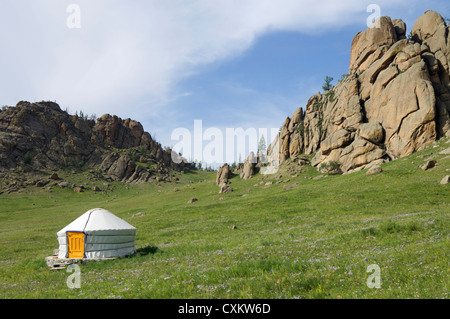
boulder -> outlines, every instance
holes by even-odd
[[[357,137],[350,145],[343,149],[340,155],[340,159],[341,167],[342,172],[347,172],[354,169],[359,167],[364,168],[368,164],[376,160],[383,158],[386,154],[385,150],[374,144],[364,139]]]
[[[406,37],[406,33],[407,27],[405,22],[404,22],[400,19],[393,19],[392,22],[393,25],[397,36],[397,39],[403,39]]]
[[[189,199],[187,203],[190,204],[191,204],[198,201],[198,199],[196,198],[193,198]]]
[[[450,183],[450,175],[448,175],[444,177],[440,182],[441,185],[445,185]]]
[[[121,180],[131,174],[132,171],[134,170],[135,166],[131,159],[128,155],[121,155],[117,161],[113,163],[113,164],[108,171],[108,175],[113,176],[113,178],[117,180]]]
[[[49,179],[54,180],[60,180],[61,178],[60,179],[57,173],[53,173],[49,178]]]
[[[223,194],[232,192],[233,190],[231,186],[227,185],[223,185],[220,189],[219,194]]]
[[[342,174],[341,165],[341,163],[337,161],[333,161],[329,162],[324,162],[319,166],[318,171],[322,173],[326,173],[331,175],[335,175]]]
[[[445,47],[445,45],[442,45],[445,40],[445,34],[446,24],[444,20],[440,14],[432,10],[428,10],[421,16],[417,19],[414,25],[412,30],[413,40],[417,42],[425,42],[430,45],[431,52],[436,52],[435,49],[439,49]]]
[[[424,171],[428,170],[435,167],[437,163],[435,160],[430,160],[428,161],[424,164],[419,167]]]
[[[321,146],[321,150],[322,154],[329,154],[332,150],[345,147],[345,146],[349,145],[352,141],[352,137],[351,132],[346,130],[347,129],[341,129],[330,135],[322,142]]]
[[[46,186],[49,182],[48,180],[40,180],[36,182],[35,185],[37,187],[42,187]]]
[[[73,190],[78,193],[83,193],[84,191],[83,187],[74,187]]]
[[[138,212],[140,213],[133,214],[132,217],[133,218],[145,216],[147,214],[144,212]]]
[[[296,184],[288,185],[283,186],[283,190],[288,190],[301,186],[301,184],[299,183],[294,183]]]
[[[366,173],[366,175],[372,175],[380,173],[383,171],[381,166],[376,165],[376,166],[371,167]]]
[[[367,123],[361,125],[360,127],[359,136],[375,144],[376,144],[380,143],[384,141],[384,130],[380,122],[376,121],[375,122]]]
[[[73,188],[74,186],[74,185],[68,182],[62,182],[57,185],[61,188]]]

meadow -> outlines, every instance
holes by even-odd
[[[278,173],[270,176],[257,175],[246,182],[236,176],[231,180],[232,193],[220,194],[212,172],[196,171],[179,174],[179,182],[136,185],[109,184],[112,190],[105,194],[91,191],[76,194],[73,190],[54,187],[50,192],[31,186],[21,193],[0,194],[0,299],[68,298],[73,299],[157,298],[168,299],[228,298],[263,299],[308,299],[312,298],[357,299],[449,298],[449,266],[450,194],[449,185],[439,185],[441,178],[449,174],[450,158],[437,152],[450,147],[449,139],[444,139],[408,157],[384,164],[382,173],[368,176],[365,171],[344,175],[332,175],[317,179],[318,171],[308,165],[297,177],[290,173],[297,163],[289,161],[283,165]],[[137,228],[136,246],[138,255],[112,261],[92,262],[81,266],[81,289],[69,289],[65,282],[70,274],[63,270],[50,270],[44,261],[58,246],[55,233],[88,210],[97,207],[107,209]],[[368,288],[368,265],[379,265],[381,278],[381,288]],[[424,172],[418,167],[431,157],[438,161],[438,166]],[[83,172],[73,175],[61,171],[62,176],[73,182],[84,180]],[[301,184],[287,191],[282,187],[296,183]],[[191,205],[186,202],[193,196],[199,200]],[[132,217],[141,211],[146,215]]]

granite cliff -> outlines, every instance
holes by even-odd
[[[338,163],[343,173],[356,171],[406,156],[441,138],[450,134],[450,92],[449,75],[450,41],[449,28],[440,14],[433,11],[428,11],[416,20],[410,37],[406,37],[406,24],[401,20],[382,17],[371,27],[355,36],[352,43],[349,71],[330,91],[312,96],[305,107],[298,108],[284,123],[278,136],[268,149],[268,154],[271,158],[278,157],[281,163],[288,159],[295,159],[302,154],[315,154],[311,164],[319,168],[326,167],[330,163]]]

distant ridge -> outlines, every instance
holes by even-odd
[[[99,170],[105,179],[130,183],[144,183],[151,180],[170,181],[171,177],[170,171],[180,171],[186,164],[176,164],[171,160],[171,149],[164,149],[160,144],[153,140],[150,134],[144,131],[143,127],[139,122],[129,119],[124,120],[112,115],[106,114],[96,120],[92,120],[76,115],[71,115],[61,109],[59,105],[53,102],[32,103],[21,100],[15,107],[6,108],[0,112],[0,176],[14,186],[6,189],[16,189],[33,182],[37,176],[64,168],[95,168]]]

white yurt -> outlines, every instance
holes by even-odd
[[[58,258],[62,259],[67,258],[73,258],[77,259],[86,258],[90,259],[99,258],[103,258],[122,257],[136,253],[135,244],[136,228],[126,222],[108,211],[100,208],[96,208],[88,211],[84,214],[57,233],[59,248]]]

